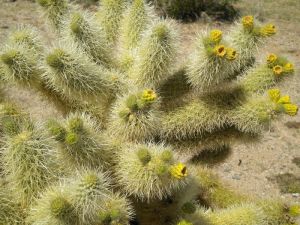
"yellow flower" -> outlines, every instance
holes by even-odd
[[[260,33],[264,36],[271,36],[275,34],[276,34],[276,27],[272,24],[269,24],[265,25],[265,26],[261,28]]]
[[[277,65],[273,67],[273,71],[275,75],[281,75],[283,72],[283,67],[279,65]]]
[[[277,103],[282,104],[286,104],[291,103],[290,98],[290,96],[286,95],[287,96],[280,97],[280,98],[277,102]]]
[[[244,16],[242,19],[242,23],[245,28],[252,29],[254,25],[254,17],[249,15],[250,16]]]
[[[292,104],[290,100],[290,96],[286,95],[287,96],[280,97],[280,90],[278,89],[269,89],[268,92],[270,99],[275,103],[274,106],[274,111],[279,112],[284,112],[289,115],[292,116],[296,115],[298,111],[298,106],[294,104]]]
[[[214,29],[216,30],[212,30],[210,33],[210,39],[215,42],[218,43],[221,41],[222,37],[222,31],[220,30]]]
[[[267,61],[269,64],[273,63],[278,59],[277,55],[273,54],[271,54],[267,57]]]
[[[144,89],[142,96],[142,100],[146,102],[152,102],[156,100],[157,99],[157,95],[156,94],[153,90],[149,89],[145,90]]]
[[[290,63],[288,63],[284,65],[284,71],[290,73],[294,72],[294,65]]]
[[[214,48],[214,52],[216,56],[223,57],[226,55],[226,50],[224,45],[218,45]]]
[[[177,179],[182,179],[187,176],[187,168],[184,164],[180,163],[176,164],[178,165],[173,165],[170,170],[171,175]]]
[[[227,59],[232,60],[236,59],[237,53],[235,52],[237,51],[232,48],[227,48],[226,51],[227,52],[226,57]]]
[[[268,94],[270,98],[273,102],[277,103],[280,98],[280,96],[281,94],[279,89],[270,89],[269,91],[268,89]]]
[[[285,113],[286,113],[291,116],[295,116],[297,114],[298,110],[298,106],[294,104],[283,104],[284,109]]]

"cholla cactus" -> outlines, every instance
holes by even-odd
[[[1,130],[1,134],[2,136],[9,135],[14,135],[18,134],[24,129],[28,129],[32,128],[33,124],[28,115],[23,112],[20,111],[15,105],[8,103],[4,103],[0,104],[0,110]]]
[[[145,36],[141,43],[137,53],[137,58],[135,63],[133,66],[132,71],[129,72],[129,76],[133,78],[137,85],[144,87],[144,86],[153,88],[157,87],[165,81],[171,74],[171,69],[174,65],[177,46],[176,45],[176,33],[175,33],[171,23],[166,21],[160,21],[153,24],[145,34]]]
[[[198,209],[196,213],[185,220],[180,221],[177,225],[182,223],[199,225],[203,224],[220,225],[230,224],[231,225],[257,224],[291,224],[295,223],[291,220],[284,218],[284,216],[288,217],[291,215],[286,207],[280,203],[272,201],[264,201],[264,203],[259,203],[255,204],[251,203],[248,203],[233,205],[227,208],[214,211],[208,210]]]
[[[102,0],[97,16],[80,10],[64,0],[38,0],[48,21],[57,32],[57,39],[49,46],[44,45],[38,31],[30,26],[21,26],[10,34],[8,41],[1,49],[0,72],[2,82],[36,89],[54,103],[60,102],[68,110],[61,110],[65,119],[52,119],[39,126],[12,104],[3,102],[0,106],[1,136],[1,166],[0,217],[0,224],[65,225],[118,225],[123,224],[162,225],[168,224],[189,225],[283,225],[292,224],[292,218],[299,215],[299,206],[286,204],[280,201],[264,201],[235,192],[222,183],[209,169],[194,165],[186,160],[198,155],[205,150],[221,150],[237,137],[250,137],[254,140],[277,115],[284,114],[291,116],[297,115],[298,108],[288,95],[282,95],[276,84],[294,73],[294,64],[285,58],[271,53],[264,62],[256,63],[254,57],[257,49],[264,40],[276,33],[274,25],[261,25],[251,16],[243,17],[228,34],[216,29],[199,34],[195,42],[195,49],[182,65],[176,58],[179,46],[175,23],[156,16],[150,6],[142,0],[125,1],[121,0]]]
[[[55,143],[41,130],[36,128],[28,129],[28,128],[15,135],[6,137],[5,138],[5,142],[2,148],[2,161],[4,172],[7,178],[8,185],[11,186],[16,196],[23,205],[29,205],[39,193],[42,190],[49,184],[57,179],[55,170],[57,166],[55,162]]]
[[[54,0],[37,0],[37,2],[43,9],[43,11],[45,15],[48,19],[48,21],[53,27],[53,28],[58,30],[61,28],[63,19],[69,11],[69,9],[68,5],[66,1]]]
[[[226,43],[222,40],[223,36],[222,31],[218,30],[213,30],[208,34],[204,33],[198,38],[195,52],[191,56],[190,64],[188,66],[187,75],[191,86],[200,91],[205,91],[217,86],[221,83],[228,79],[235,70],[235,61],[237,57],[237,51],[231,47]]]
[[[120,28],[120,24],[123,14],[124,11],[126,7],[126,1],[122,0],[103,0],[102,2],[101,0],[101,5],[98,13],[97,14],[98,19],[103,27],[104,31],[105,32],[107,36],[107,40],[110,42],[114,42],[116,41],[118,36],[118,32]]]
[[[72,224],[76,224],[77,216],[74,212],[74,207],[71,203],[70,196],[67,194],[62,185],[58,185],[57,187],[50,187],[43,192],[42,196],[40,196],[38,200],[32,207],[30,211],[29,215],[27,219],[28,223],[33,224],[51,224],[55,225]]]
[[[22,209],[22,208],[17,202],[13,201],[12,193],[8,190],[1,184],[0,189],[0,223],[3,224],[13,224],[20,225],[24,223],[24,215],[25,215]]]
[[[151,89],[144,89],[143,91],[136,93],[131,93],[127,94],[123,97],[118,100],[113,108],[112,116],[111,116],[109,128],[112,134],[120,138],[127,140],[134,140],[138,141],[149,140],[153,139],[157,134],[157,130],[160,122],[159,118],[160,112],[158,108],[159,106],[159,102],[158,97],[155,91]]]
[[[250,70],[247,76],[242,76],[240,81],[241,85],[246,91],[251,92],[255,92],[262,93],[267,89],[275,85],[280,80],[286,76],[291,76],[294,72],[294,65],[285,58],[278,56],[275,54],[269,54],[266,59],[266,61],[264,64]]]
[[[48,128],[50,132],[59,143],[58,157],[66,164],[69,169],[78,169],[84,167],[94,168],[103,166],[106,167],[111,163],[114,153],[109,147],[104,137],[97,134],[97,129],[92,119],[85,115],[73,114],[67,118],[64,124],[61,124],[57,121],[52,120],[48,122]]]
[[[175,161],[172,150],[170,148],[163,145],[156,145],[150,144],[148,145],[135,145],[123,148],[119,154],[118,164],[116,166],[116,174],[120,184],[127,193],[141,199],[144,199],[149,201],[155,199],[161,199],[165,198],[173,192],[185,185],[185,178],[188,174],[187,168],[184,164]],[[134,182],[138,179],[138,183]]]
[[[113,63],[112,59],[112,55],[107,42],[105,34],[101,28],[97,23],[96,19],[90,15],[79,11],[77,12],[73,12],[65,23],[63,27],[62,36],[67,40],[65,41],[73,40],[78,46],[80,48],[96,62],[105,66],[109,67]]]

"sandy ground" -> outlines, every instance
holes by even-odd
[[[232,147],[230,155],[221,162],[213,166],[214,170],[230,185],[246,193],[273,198],[278,197],[286,200],[300,203],[300,198],[299,193],[293,193],[285,194],[281,193],[278,184],[269,179],[279,174],[289,173],[293,175],[290,180],[293,182],[300,178],[300,168],[292,161],[300,155],[300,112],[297,116],[293,117],[284,116],[273,122],[268,131],[266,131],[259,142],[254,144],[237,144]],[[261,19],[275,23],[279,31],[275,38],[260,50],[258,55],[258,59],[263,59],[267,53],[279,53],[286,56],[295,63],[298,70],[300,69],[300,51],[299,47],[300,41],[300,26],[298,25],[300,21],[300,7],[299,0],[281,0],[274,3],[268,0],[260,1],[249,1],[243,0],[237,5],[241,10],[241,14],[252,13]],[[35,3],[20,0],[13,3],[4,0],[0,0],[0,45],[2,44],[9,30],[20,23],[32,24],[40,29],[43,34],[51,38],[52,34],[47,32],[47,28],[40,16]],[[23,90],[19,88],[7,87],[6,94],[23,108],[31,113],[32,117],[40,121],[51,116],[61,116],[50,104],[42,100],[34,91]],[[186,53],[192,49],[191,41],[195,38],[196,33],[207,27],[218,27],[227,31],[229,24],[219,23],[213,22],[209,24],[199,21],[191,24],[180,24],[182,36],[182,46]],[[283,93],[287,93],[292,97],[293,101],[300,105],[300,74],[297,72],[295,76],[280,84]],[[283,5],[277,5],[281,2]]]

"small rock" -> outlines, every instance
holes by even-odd
[[[232,170],[229,168],[225,168],[223,171],[227,173],[228,173]]]
[[[241,179],[240,175],[236,174],[232,176],[232,179],[239,180]]]
[[[238,165],[239,167],[242,163],[242,160],[240,158],[239,161]]]
[[[202,12],[201,13],[200,17],[202,21],[207,23],[211,23],[212,21],[211,17],[205,12],[204,11]]]
[[[292,197],[297,198],[300,196],[300,194],[298,193],[294,193],[293,192]]]
[[[289,121],[285,123],[285,126],[289,128],[300,129],[300,122],[293,121]]]

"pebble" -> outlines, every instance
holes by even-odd
[[[294,193],[293,192],[292,197],[297,198],[300,196],[300,194],[298,193]]]
[[[232,176],[232,179],[239,180],[241,179],[240,175],[236,174]]]
[[[224,172],[228,173],[232,170],[230,168],[226,168],[225,167]]]
[[[289,128],[300,129],[300,122],[294,121],[289,121],[285,123],[285,126]]]

